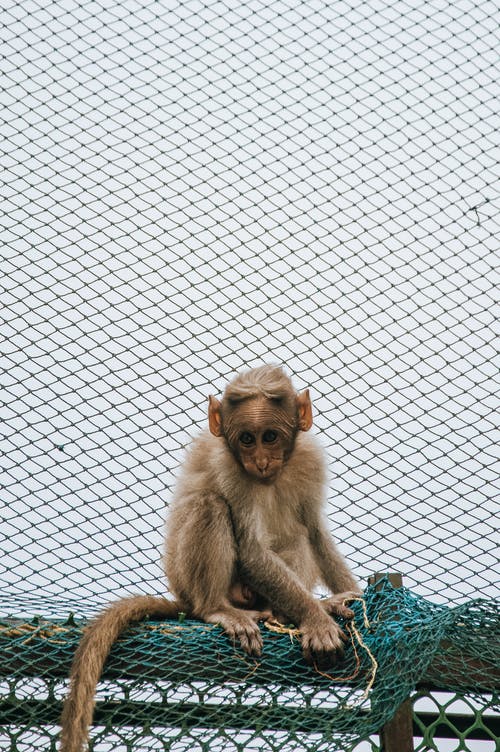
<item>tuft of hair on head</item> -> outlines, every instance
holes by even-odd
[[[223,400],[228,403],[234,405],[245,400],[261,396],[279,403],[295,396],[295,391],[290,379],[281,366],[274,364],[267,364],[262,366],[239,373],[227,386],[225,390]]]

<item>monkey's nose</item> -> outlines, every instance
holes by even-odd
[[[256,459],[256,464],[257,468],[261,474],[263,474],[267,471],[269,464],[268,460],[265,458],[261,459]]]

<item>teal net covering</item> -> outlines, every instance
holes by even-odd
[[[99,693],[92,736],[97,748],[160,749],[172,745],[171,749],[261,749],[351,750],[360,739],[376,734],[419,685],[437,683],[440,688],[478,697],[493,710],[498,707],[498,684],[500,676],[500,615],[498,602],[475,600],[453,608],[432,603],[403,588],[395,588],[386,580],[381,585],[368,587],[362,599],[354,603],[355,621],[344,625],[349,637],[344,661],[328,673],[304,664],[296,629],[271,623],[263,625],[264,651],[258,662],[230,644],[218,627],[188,620],[161,622],[149,621],[129,629],[116,644],[108,660]],[[10,738],[23,749],[36,748],[36,729],[57,724],[63,682],[83,626],[71,617],[65,620],[45,618],[22,622],[18,620],[0,624],[1,674],[7,677],[11,692],[0,704],[0,722],[8,725]],[[482,736],[495,742],[497,727],[485,719]],[[54,730],[45,730],[47,750]]]
[[[405,588],[369,588],[356,609],[356,630],[343,663],[329,677],[303,665],[296,635],[265,628],[265,652],[258,665],[236,652],[217,628],[187,623],[138,625],[117,644],[99,688],[94,735],[96,752],[155,750],[347,749],[368,752],[389,744],[381,727],[406,697],[413,706],[414,747],[421,752],[495,752],[498,744],[497,666],[498,528],[498,303],[496,271],[500,232],[498,164],[500,13],[491,0],[369,0],[359,3],[325,0],[57,0],[4,0],[0,13],[0,235],[0,284],[2,423],[0,515],[0,751],[56,750],[57,721],[70,658],[84,622],[111,600],[136,593],[166,594],[161,559],[164,514],[185,449],[206,422],[207,394],[219,395],[236,370],[271,362],[284,363],[298,390],[311,387],[316,432],[329,458],[327,512],[333,536],[361,583],[377,572],[401,572]]]

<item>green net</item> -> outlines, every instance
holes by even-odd
[[[3,707],[13,720],[1,738],[0,749],[53,750],[64,674],[78,629],[64,624],[72,611],[78,624],[115,597],[166,590],[160,563],[163,522],[176,471],[192,436],[206,423],[206,395],[219,394],[235,371],[267,362],[285,363],[298,389],[312,387],[316,431],[329,457],[328,512],[334,537],[361,582],[375,572],[402,572],[405,586],[398,638],[386,637],[393,675],[382,659],[367,699],[369,655],[360,649],[362,666],[352,686],[332,685],[304,668],[291,636],[268,634],[265,654],[275,672],[265,684],[247,663],[227,687],[209,677],[146,680],[151,657],[135,661],[141,640],[168,640],[139,628],[128,668],[138,672],[130,684],[107,678],[99,698],[122,699],[101,746],[103,752],[133,748],[207,748],[281,746],[289,752],[316,744],[306,719],[308,706],[318,712],[318,746],[325,743],[321,726],[342,717],[344,700],[366,724],[366,739],[385,715],[382,686],[392,687],[387,709],[415,683],[415,736],[420,750],[432,749],[448,716],[449,749],[495,752],[494,698],[468,650],[489,649],[480,621],[488,625],[498,593],[498,377],[496,255],[500,233],[498,166],[498,4],[489,0],[368,0],[362,3],[325,0],[85,0],[4,0],[0,13],[1,294],[2,484],[0,499],[0,615],[3,620],[0,665],[11,667],[0,682]],[[267,695],[270,708],[302,707],[302,719],[292,732],[232,727],[221,706],[250,704],[251,716]],[[184,627],[182,642],[203,658],[204,671],[237,659],[217,632]],[[166,731],[155,709],[183,697],[187,718]],[[446,695],[428,694],[418,675],[424,664],[432,687],[446,678]],[[192,724],[219,708],[221,729]],[[126,727],[132,700],[136,716],[144,726]],[[420,626],[403,631],[414,607]],[[298,658],[290,670],[280,647]],[[414,631],[429,637],[417,651]],[[215,641],[210,646],[195,648],[194,638]],[[101,721],[110,725],[111,713],[102,709]],[[12,665],[13,639],[20,662]]]
[[[500,603],[478,599],[453,608],[435,604],[385,581],[367,589],[362,599],[354,603],[355,621],[344,626],[349,637],[344,661],[327,673],[304,663],[295,629],[274,624],[263,625],[264,649],[261,660],[253,660],[229,643],[218,627],[192,621],[146,622],[129,629],[113,647],[99,689],[92,736],[98,750],[119,739],[131,749],[160,749],[176,741],[172,748],[253,750],[256,744],[270,750],[293,749],[318,750],[323,749],[350,750],[362,739],[377,733],[419,684],[438,682],[441,689],[452,689],[470,697],[490,697],[489,704],[498,711],[498,684],[500,676]],[[32,729],[58,723],[61,692],[82,627],[72,617],[68,620],[39,619],[29,622],[18,621],[0,624],[0,643],[3,658],[1,672],[8,679],[12,694],[0,703],[0,722],[10,725],[6,738],[26,742],[22,749],[28,749]],[[49,698],[40,698],[40,681],[47,683]]]

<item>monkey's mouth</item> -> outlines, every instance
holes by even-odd
[[[259,467],[259,465],[250,458],[240,457],[240,462],[243,469],[250,478],[264,484],[270,484],[276,480],[281,471],[283,464],[281,459],[267,462],[267,465]]]
[[[265,485],[273,483],[279,475],[279,469],[271,468],[261,471],[257,468],[253,467],[251,468],[246,468],[248,473],[252,478]]]

